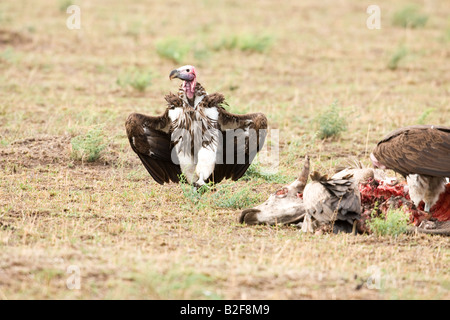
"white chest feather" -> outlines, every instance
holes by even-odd
[[[176,108],[169,110],[168,115],[173,124],[173,122],[177,122],[180,118],[183,112],[183,108],[179,107],[177,108]]]
[[[192,183],[196,182],[199,185],[204,184],[206,179],[208,179],[214,170],[218,148],[219,135],[220,131],[217,126],[219,115],[217,108],[200,108],[196,109],[190,108],[176,108],[169,110],[169,117],[172,122],[172,140],[177,141],[175,148],[180,164],[183,173],[186,175],[188,182]]]
[[[211,107],[213,108],[208,108],[204,109],[204,113],[209,119],[214,121],[218,121],[219,115],[219,113],[216,107]]]

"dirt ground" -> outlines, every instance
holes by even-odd
[[[450,9],[444,1],[414,1],[429,20],[422,28],[404,28],[391,22],[396,12],[412,3],[406,2],[377,1],[381,11],[381,30],[369,30],[366,25],[368,3],[348,1],[311,1],[284,3],[273,1],[191,1],[188,5],[181,1],[74,1],[81,9],[81,29],[69,30],[66,25],[68,1],[44,0],[32,2],[21,0],[0,3],[0,299],[446,299],[450,298],[450,242],[448,237],[425,235],[402,235],[397,237],[366,235],[306,235],[289,226],[247,226],[237,223],[242,209],[264,201],[272,191],[295,179],[305,154],[310,154],[313,170],[328,173],[356,158],[368,165],[370,152],[377,141],[394,128],[419,123],[450,125]],[[177,90],[179,82],[167,80],[171,70],[185,64],[194,64],[198,70],[198,79],[209,92],[223,92],[233,113],[265,112],[271,129],[279,129],[279,169],[273,174],[250,174],[239,182],[224,181],[217,190],[200,197],[190,192],[189,186],[170,184],[161,186],[153,181],[129,146],[123,125],[129,113],[161,114],[165,108],[164,95]],[[348,125],[339,137],[319,140],[316,116],[336,101]],[[74,139],[100,128],[101,155],[94,163],[74,155]],[[151,80],[141,92],[130,79],[137,72]],[[387,65],[399,51],[405,52],[394,70]],[[264,47],[249,41],[262,36],[271,43]],[[177,43],[176,48],[162,53],[167,41]],[[267,144],[276,146],[276,137],[269,134]],[[254,171],[264,172],[263,165],[255,164]]]

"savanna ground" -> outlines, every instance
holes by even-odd
[[[415,299],[450,299],[449,238],[424,235],[398,236],[303,235],[294,227],[244,226],[237,222],[240,210],[264,201],[270,193],[295,178],[305,154],[311,155],[313,168],[327,174],[354,157],[369,165],[368,155],[376,142],[393,128],[420,123],[450,125],[450,8],[447,1],[416,1],[419,25],[404,27],[392,20],[413,3],[402,1],[305,1],[301,2],[249,1],[73,1],[81,7],[81,30],[68,30],[66,8],[73,2],[52,0],[30,1],[0,1],[0,299],[120,299],[137,298],[160,299]],[[210,91],[224,93],[232,111],[240,113],[259,111],[266,113],[271,129],[279,129],[280,155],[279,172],[268,174],[260,164],[253,165],[244,180],[219,184],[216,191],[198,196],[189,187],[172,184],[161,186],[152,180],[128,145],[123,122],[132,111],[155,115],[164,112],[164,93],[175,92],[180,82],[168,80],[169,71],[186,63],[198,68],[198,80]],[[320,139],[318,116],[335,102],[339,115],[347,120],[347,130],[332,138]],[[368,5],[377,3],[381,10],[381,30],[369,30],[366,25]],[[70,287],[79,280],[80,290]],[[269,134],[268,145],[276,144]]]

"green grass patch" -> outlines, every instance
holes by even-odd
[[[11,47],[7,47],[6,49],[1,52],[0,53],[0,64],[2,61],[6,63],[13,64],[19,61],[20,59],[20,55]]]
[[[247,170],[244,175],[241,179],[245,181],[255,180],[259,180],[260,179],[270,183],[277,183],[281,184],[288,183],[292,180],[290,177],[283,175],[277,172],[278,173],[272,173],[266,172],[261,169],[257,163],[252,163]]]
[[[248,51],[262,53],[268,50],[272,45],[274,41],[274,37],[269,35],[246,35],[242,37],[241,36],[239,43],[239,49],[242,51]]]
[[[144,288],[146,293],[150,295],[150,297],[160,299],[200,299],[219,300],[224,298],[212,290],[216,279],[207,274],[198,272],[175,264],[175,266],[165,272],[158,272],[154,270],[151,270],[145,273],[136,273],[129,276],[138,287]]]
[[[442,36],[442,40],[445,42],[450,42],[450,27],[447,27],[444,31],[443,35]]]
[[[70,0],[59,0],[58,3],[59,11],[65,13],[67,9],[67,8],[73,4],[75,4],[74,1]]]
[[[388,63],[387,67],[391,70],[396,70],[398,67],[400,62],[408,55],[408,51],[406,47],[402,46],[401,46],[396,49],[396,50],[391,56],[388,62]]]
[[[248,185],[241,188],[235,188],[238,186],[233,183],[224,183],[216,184],[210,182],[197,189],[191,185],[189,185],[183,175],[180,178],[180,185],[184,198],[188,200],[188,206],[184,208],[189,210],[193,209],[198,210],[208,208],[216,208],[239,209],[251,206],[257,203],[261,200],[260,195],[252,190],[251,185]]]
[[[244,34],[240,35],[232,35],[223,37],[220,41],[213,46],[213,49],[217,51],[224,50],[232,50],[237,49],[241,51],[245,51],[261,53],[266,52],[272,46],[275,41],[274,35],[267,35]]]
[[[105,136],[103,130],[100,126],[96,126],[83,135],[79,135],[71,139],[71,143],[72,149],[71,157],[76,160],[86,161],[89,162],[93,162],[99,159],[103,150],[106,146],[105,140]]]
[[[212,196],[212,205],[217,208],[238,209],[247,208],[252,206],[256,204],[261,201],[259,193],[252,190],[252,186],[248,185],[238,189],[234,188],[234,184],[222,184]]]
[[[190,47],[185,41],[175,38],[169,38],[158,41],[156,44],[156,51],[158,55],[162,57],[170,60],[176,63],[180,63],[185,60],[186,57],[190,51]]]
[[[435,111],[435,108],[427,108],[419,117],[417,121],[418,124],[422,125],[426,124],[427,120],[432,112]]]
[[[130,87],[140,92],[144,92],[151,84],[152,76],[151,72],[142,71],[136,70],[128,70],[122,74],[117,78],[116,83],[123,88]]]
[[[393,25],[406,28],[421,28],[425,26],[429,18],[426,14],[422,13],[418,7],[414,5],[409,5],[397,11],[393,16],[392,21]]]
[[[345,118],[340,115],[341,111],[337,101],[334,101],[326,110],[315,117],[314,120],[318,128],[317,135],[319,139],[323,139],[335,137],[339,136],[343,132],[347,130],[347,122]]]
[[[183,174],[179,176],[180,180],[180,185],[184,198],[188,200],[192,206],[193,205],[194,205],[196,209],[205,208],[206,204],[203,198],[202,200],[202,195],[209,192],[212,187],[213,189],[214,185],[212,182],[208,183],[197,189],[188,183],[184,175],[185,174]]]
[[[389,210],[385,215],[377,216],[375,214],[376,210],[373,211],[371,218],[367,223],[368,226],[371,231],[378,236],[397,236],[403,233],[405,233],[409,224],[409,214],[404,212],[400,209],[395,210]]]
[[[204,47],[198,47],[194,49],[193,54],[195,60],[199,62],[206,61],[210,60],[211,54],[210,50]]]
[[[230,36],[222,37],[220,41],[216,43],[213,47],[213,49],[217,51],[224,50],[232,50],[237,48],[238,46],[238,36],[234,35]]]

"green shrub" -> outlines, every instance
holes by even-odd
[[[77,136],[71,139],[72,153],[71,155],[73,159],[78,160],[90,162],[94,162],[100,158],[101,153],[106,146],[105,141],[105,137],[103,131],[101,127],[97,126],[89,130],[86,134]]]
[[[73,4],[77,4],[73,2],[75,1],[69,0],[59,0],[59,10],[60,12],[64,12],[65,13],[68,7],[72,5]]]
[[[223,37],[222,38],[218,43],[214,45],[213,49],[217,51],[224,50],[232,50],[237,48],[238,44],[238,36],[234,35],[233,36]]]
[[[13,64],[19,61],[19,54],[11,47],[7,47],[4,51],[0,52],[0,63],[3,61],[8,63]]]
[[[237,189],[235,184],[229,184],[223,183],[216,185],[212,182],[210,182],[197,189],[188,184],[183,174],[180,177],[180,187],[185,198],[189,201],[186,209],[193,210],[191,209],[198,210],[208,208],[220,208],[239,209],[251,206],[257,203],[261,200],[260,195],[252,190],[250,185]]]
[[[251,189],[251,185],[245,186],[239,189],[233,188],[234,184],[222,184],[212,196],[212,206],[219,208],[240,209],[252,206],[259,202],[261,200],[259,194]]]
[[[186,178],[184,174],[179,175],[180,182],[180,186],[184,197],[190,202],[195,205],[197,209],[204,207],[205,207],[205,204],[203,200],[202,202],[202,196],[213,188],[214,188],[214,184],[211,182],[202,186],[199,188],[195,188],[187,182]]]
[[[409,224],[409,214],[404,212],[400,208],[395,210],[389,210],[386,215],[376,216],[375,213],[375,209],[372,214],[371,219],[367,221],[367,225],[372,232],[378,236],[397,236],[403,233],[405,233]]]
[[[190,46],[183,41],[176,38],[170,38],[161,40],[156,43],[156,48],[157,54],[172,61],[176,63],[181,63],[186,57],[190,50]]]
[[[424,27],[427,22],[429,17],[425,14],[421,13],[418,7],[413,5],[409,5],[398,11],[394,15],[392,21],[393,25],[402,27],[407,28],[417,28]]]
[[[217,51],[222,50],[229,50],[238,49],[242,51],[248,51],[253,52],[262,53],[269,49],[273,45],[274,41],[274,37],[270,35],[241,34],[243,35],[232,35],[224,37],[215,45],[214,45],[213,49]]]
[[[347,122],[344,118],[340,116],[340,109],[337,101],[334,101],[329,108],[322,113],[317,116],[314,120],[318,127],[318,131],[317,134],[318,138],[322,139],[339,136],[342,132],[347,130]]]
[[[443,37],[442,35],[442,40],[445,42],[450,42],[450,27],[449,27],[445,29],[444,32]]]
[[[388,63],[388,68],[391,70],[395,70],[397,69],[400,62],[402,60],[407,56],[408,52],[408,50],[403,46],[401,46],[397,48],[397,49],[392,55]]]
[[[417,121],[418,124],[422,125],[426,124],[428,118],[430,114],[434,111],[435,111],[435,108],[427,108],[420,116]]]
[[[245,181],[262,179],[263,180],[267,182],[273,183],[277,183],[281,184],[290,182],[292,179],[279,173],[271,173],[265,172],[261,170],[260,169],[256,163],[252,163],[247,170],[241,179]]]
[[[193,55],[196,60],[197,61],[201,62],[202,61],[206,61],[210,58],[211,54],[211,53],[208,49],[203,47],[198,47],[200,48],[195,48],[193,52]]]
[[[244,36],[240,38],[239,45],[239,49],[242,51],[249,51],[261,53],[265,52],[266,50],[270,48],[274,41],[274,37],[267,35],[244,35]]]
[[[129,86],[136,90],[140,92],[144,92],[151,84],[152,76],[150,72],[144,72],[137,70],[130,70],[119,76],[116,82],[119,86],[124,87]]]

